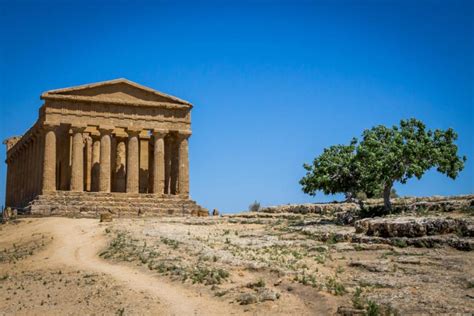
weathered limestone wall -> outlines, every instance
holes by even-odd
[[[432,210],[449,211],[458,210],[474,206],[474,195],[461,195],[459,196],[450,196],[446,197],[442,196],[407,198],[400,198],[392,199],[392,205],[394,209],[400,208],[404,210],[419,210],[423,209],[428,211]],[[287,213],[310,214],[314,214],[331,215],[338,212],[359,211],[360,209],[360,205],[356,203],[351,203],[342,202],[338,203],[318,203],[296,204],[281,205],[275,206],[262,207],[258,212],[267,213]],[[384,201],[381,199],[371,199],[364,201],[364,205],[368,208],[382,206]]]

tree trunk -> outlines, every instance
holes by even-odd
[[[384,208],[386,212],[391,213],[392,211],[392,207],[390,199],[392,184],[386,184],[384,188],[383,194],[384,202]]]
[[[345,194],[344,192],[345,198],[345,202],[351,202],[353,201],[355,196],[354,194],[350,192],[346,192]]]

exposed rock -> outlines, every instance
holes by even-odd
[[[334,246],[335,250],[339,252],[349,251],[353,251],[354,250],[354,246],[350,244],[346,243],[339,243]]]
[[[16,218],[17,214],[17,210],[16,209],[12,209],[9,207],[8,207],[4,209],[2,213],[2,221],[5,222],[13,218]]]
[[[304,225],[303,227],[291,227],[296,231],[300,231],[304,234],[311,237],[313,239],[319,240],[325,242],[333,243],[340,242],[350,241],[352,235],[354,231],[353,227],[343,227],[335,225],[321,225],[317,223],[313,224],[309,223]]]
[[[420,264],[421,262],[420,258],[415,256],[401,256],[396,259],[397,264],[398,263],[405,264]]]
[[[468,251],[473,251],[474,249],[474,240],[470,238],[469,239],[453,237],[447,240],[447,244],[451,245],[450,246],[459,250]]]
[[[329,249],[329,247],[325,245],[319,245],[317,246],[311,247],[307,250],[310,251],[323,252],[327,252]]]
[[[336,218],[335,222],[339,225],[350,225],[354,223],[358,218],[359,220],[359,209],[356,209],[352,210],[343,212],[339,212],[335,214]]]
[[[100,216],[100,222],[112,222],[112,214],[110,213],[101,213]]]
[[[372,244],[360,243],[362,244],[357,244],[357,249],[358,251],[369,250],[391,250],[393,247],[389,244],[384,244],[380,243],[376,244]],[[354,239],[353,240],[354,242]]]
[[[205,208],[201,208],[198,212],[197,216],[200,217],[205,217],[209,216],[209,211]]]
[[[458,196],[449,196],[447,197],[439,196],[412,198],[407,197],[392,199],[392,207],[394,213],[407,211],[414,212],[424,211],[433,212],[450,212],[458,210],[474,210],[474,195],[460,195]],[[334,203],[293,204],[263,207],[258,212],[269,213],[287,213],[308,214],[335,215],[338,223],[345,224],[349,224],[353,221],[357,214],[361,209],[359,203],[349,202],[332,202]],[[381,208],[383,205],[383,199],[369,199],[363,201],[364,209],[370,213],[372,209]]]
[[[282,279],[278,279],[276,282],[275,281],[273,285],[275,286],[279,286],[282,282],[283,280]]]
[[[466,284],[467,288],[474,288],[474,277],[471,277],[466,279]]]
[[[238,302],[242,305],[247,305],[257,303],[258,300],[256,295],[251,293],[242,293],[237,299]]]
[[[460,238],[455,236],[449,235],[427,236],[411,238],[403,237],[386,238],[374,236],[367,236],[359,234],[354,234],[352,237],[352,243],[359,243],[358,247],[366,249],[364,244],[385,244],[403,248],[404,247],[411,246],[427,248],[432,248],[444,245],[448,245],[456,249],[466,251],[470,251],[474,250],[474,240],[471,238]]]
[[[271,290],[272,289],[264,288],[260,288],[258,291],[259,301],[274,301],[278,299],[280,295],[276,292]]]
[[[337,314],[339,315],[346,316],[365,315],[365,310],[361,309],[357,309],[350,307],[344,306],[340,306],[339,308],[338,306]]]
[[[354,267],[359,267],[363,268],[368,271],[373,272],[388,272],[390,271],[389,262],[388,260],[378,261],[368,261],[360,260],[358,261],[353,261],[349,263],[349,266]]]
[[[216,209],[213,209],[212,215],[215,216],[219,216],[219,212],[218,209],[214,208]]]
[[[323,215],[328,214],[332,214],[336,212],[343,212],[357,210],[359,209],[359,205],[355,203],[339,203],[323,203],[313,204],[309,203],[305,204],[293,204],[273,206],[264,207],[259,210],[259,212],[268,213],[287,213],[310,214],[318,214]]]
[[[433,217],[415,218],[417,217],[400,217],[396,218],[369,218],[360,220],[355,223],[356,233],[363,233],[369,236],[392,237],[417,237],[455,233],[470,235],[472,232],[473,221],[469,219],[457,219]]]

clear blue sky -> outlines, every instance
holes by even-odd
[[[190,140],[191,194],[201,205],[227,212],[242,211],[255,199],[264,205],[331,200],[335,198],[322,195],[312,198],[302,193],[298,181],[304,174],[302,164],[310,161],[327,146],[347,142],[365,129],[377,124],[393,125],[403,118],[417,117],[433,128],[454,128],[459,134],[459,152],[468,156],[466,167],[456,182],[431,171],[420,181],[412,180],[396,189],[403,195],[465,194],[474,192],[474,59],[474,1],[406,1],[260,2],[153,4],[145,2],[93,3],[36,1],[32,2],[0,0],[0,74],[1,138],[24,133],[36,120],[42,91],[123,77],[190,101],[195,105],[192,114],[193,135]],[[0,201],[4,201],[6,167],[2,162],[0,177]],[[4,162],[6,152],[2,149],[0,157]]]

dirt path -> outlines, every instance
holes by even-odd
[[[169,315],[212,315],[235,314],[239,313],[226,303],[217,301],[201,296],[199,292],[189,290],[178,284],[173,284],[154,276],[126,266],[112,264],[100,258],[97,254],[107,244],[103,233],[105,228],[97,220],[87,219],[45,218],[33,220],[36,232],[42,231],[50,233],[54,236],[54,242],[44,251],[28,259],[37,264],[39,259],[49,267],[57,265],[65,265],[75,269],[104,273],[123,283],[127,287],[140,292],[144,291],[161,302],[162,310],[152,312]]]

